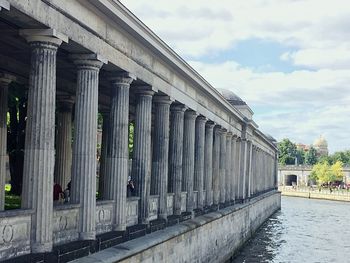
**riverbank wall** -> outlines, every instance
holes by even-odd
[[[335,191],[331,193],[329,192],[323,192],[313,191],[309,191],[294,189],[279,188],[280,192],[281,192],[282,196],[287,196],[298,197],[314,199],[321,199],[326,200],[341,201],[350,202],[350,193],[348,192],[342,193],[344,192],[339,192]]]
[[[73,261],[76,263],[81,263],[144,262],[225,262],[231,257],[233,252],[240,248],[265,221],[281,207],[281,194],[277,191],[272,191],[252,199],[248,202],[230,207],[189,220],[179,224],[137,239],[106,249],[98,253]]]

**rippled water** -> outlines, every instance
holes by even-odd
[[[309,263],[314,262],[331,263],[335,262],[344,263],[350,263],[350,202],[341,202],[288,197],[282,197],[282,210],[278,212],[273,216],[260,228],[256,234],[244,247],[231,262],[236,263],[274,262],[279,263],[286,262]]]

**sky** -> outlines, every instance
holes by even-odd
[[[350,0],[219,0],[215,1],[201,0],[122,0],[121,2],[128,8],[207,80],[215,87],[231,90],[247,102],[254,112],[254,119],[264,133],[270,134],[278,140],[288,138],[295,142],[311,144],[322,134],[327,140],[330,152],[350,149]]]

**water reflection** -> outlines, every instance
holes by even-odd
[[[278,212],[268,220],[260,229],[253,239],[250,240],[231,262],[236,263],[276,262],[280,263],[289,262],[305,263],[314,262],[324,263],[337,262],[343,263],[350,262],[350,228],[348,222],[350,218],[350,203],[287,197],[282,197],[282,210]]]

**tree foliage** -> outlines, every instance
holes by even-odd
[[[297,148],[295,144],[288,139],[284,139],[278,144],[279,156],[279,163],[283,165],[290,165],[295,164],[295,160],[297,157]]]
[[[338,161],[332,165],[331,165],[326,161],[321,162],[323,163],[318,163],[314,165],[311,173],[309,179],[317,182],[318,185],[328,184],[337,181],[342,181],[344,175],[343,174],[343,164],[339,161]]]
[[[317,163],[318,159],[317,156],[317,152],[315,148],[314,147],[310,147],[309,151],[307,153],[306,151],[305,158],[305,164],[309,165],[313,165]]]

